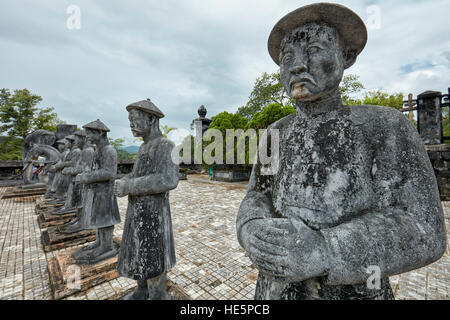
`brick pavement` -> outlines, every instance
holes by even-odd
[[[177,257],[177,265],[168,275],[168,279],[193,299],[253,299],[257,273],[236,240],[235,219],[239,205],[246,191],[245,183],[233,184],[207,181],[199,177],[190,176],[188,181],[180,181],[178,188],[170,193],[171,206]],[[38,197],[27,197],[20,199],[5,199],[0,201],[0,299],[51,299],[46,256],[40,242],[40,230],[34,210],[34,200]],[[450,280],[449,265],[449,248],[445,256],[432,265],[397,276],[390,279],[397,299],[449,299]],[[134,288],[136,282],[125,278],[118,278],[95,287],[79,295],[66,298],[69,299],[87,299],[92,300],[114,298]],[[121,236],[123,229],[127,201],[127,197],[119,199],[119,207],[123,222],[115,228],[115,236]],[[450,202],[443,202],[446,215],[447,230],[450,230]],[[4,192],[6,188],[0,188],[0,193]],[[52,251],[49,256],[56,254]]]

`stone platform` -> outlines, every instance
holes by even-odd
[[[257,275],[257,271],[237,242],[235,220],[240,203],[246,192],[246,183],[225,183],[209,180],[208,176],[188,175],[188,180],[180,181],[177,189],[170,192],[170,196],[177,264],[168,274],[168,283],[191,299],[221,300],[253,299]],[[17,299],[32,300],[53,299],[47,267],[47,261],[58,253],[67,251],[77,247],[63,249],[45,253],[40,240],[40,230],[34,209],[36,197],[0,200],[0,299]],[[442,258],[429,266],[389,278],[397,300],[422,300],[450,300],[450,251],[448,247],[446,252]],[[86,291],[63,298],[70,300],[98,300],[117,299],[134,289],[136,282],[130,279],[120,277],[95,286]],[[122,222],[115,227],[114,236],[122,236],[127,204],[127,197],[118,199]],[[450,236],[450,202],[442,202],[446,219],[447,232]],[[0,187],[0,194],[6,189]]]
[[[42,229],[54,226],[61,226],[71,221],[76,218],[77,214],[77,210],[74,210],[65,214],[57,215],[52,214],[52,211],[48,210],[44,210],[39,214],[38,218],[39,224],[41,229]]]
[[[20,187],[10,187],[2,194],[1,198],[4,199],[33,196],[41,195],[45,194],[47,188],[43,187],[24,189]]]
[[[46,252],[72,247],[92,241],[96,239],[96,230],[85,230],[73,233],[67,233],[69,234],[59,232],[58,229],[61,226],[54,226],[42,231],[41,240],[42,240],[43,250]]]
[[[117,255],[113,257],[94,264],[77,264],[72,254],[80,248],[74,248],[64,252],[58,253],[47,261],[48,265],[49,276],[53,299],[60,299],[72,295],[76,293],[83,292],[101,283],[115,279],[119,277],[117,270]],[[120,246],[121,238],[114,241],[117,250]]]

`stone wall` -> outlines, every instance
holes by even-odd
[[[432,165],[434,169],[440,193],[441,200],[446,201],[450,201],[450,144],[440,144],[438,145],[426,145],[425,147],[427,151]]]

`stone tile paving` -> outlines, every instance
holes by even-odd
[[[177,257],[177,265],[168,275],[168,279],[180,288],[193,299],[253,299],[257,273],[237,241],[235,227],[235,219],[239,205],[246,191],[246,183],[236,183],[232,184],[210,181],[200,176],[189,176],[189,180],[180,181],[178,188],[170,192],[170,198]],[[40,231],[34,211],[34,200],[38,197],[29,197],[20,199],[0,199],[0,299],[51,299],[47,269],[46,257],[40,242]],[[449,248],[445,256],[435,263],[424,268],[390,278],[397,299],[449,299],[450,277],[449,268],[450,262]],[[65,298],[70,299],[94,300],[113,298],[133,289],[135,281],[122,277],[97,286],[81,294]],[[120,236],[123,231],[127,201],[127,197],[119,199],[119,207],[123,223],[115,227],[115,235]],[[442,202],[446,215],[447,230],[450,231],[450,202]],[[0,195],[6,189],[0,188]],[[49,252],[49,257],[57,252]]]

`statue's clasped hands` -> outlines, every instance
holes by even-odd
[[[290,219],[282,218],[268,218],[264,219],[257,219],[247,222],[244,226],[243,234],[248,234],[243,238],[244,246],[251,260],[260,272],[269,276],[280,278],[286,281],[300,281],[314,277],[326,275],[328,267],[328,258],[326,242],[321,233],[310,228],[302,222],[297,220],[294,227]]]
[[[126,181],[122,180],[124,179],[118,179],[120,180],[115,180],[114,189],[114,194],[118,197],[123,197],[127,195],[125,192],[125,187]]]

